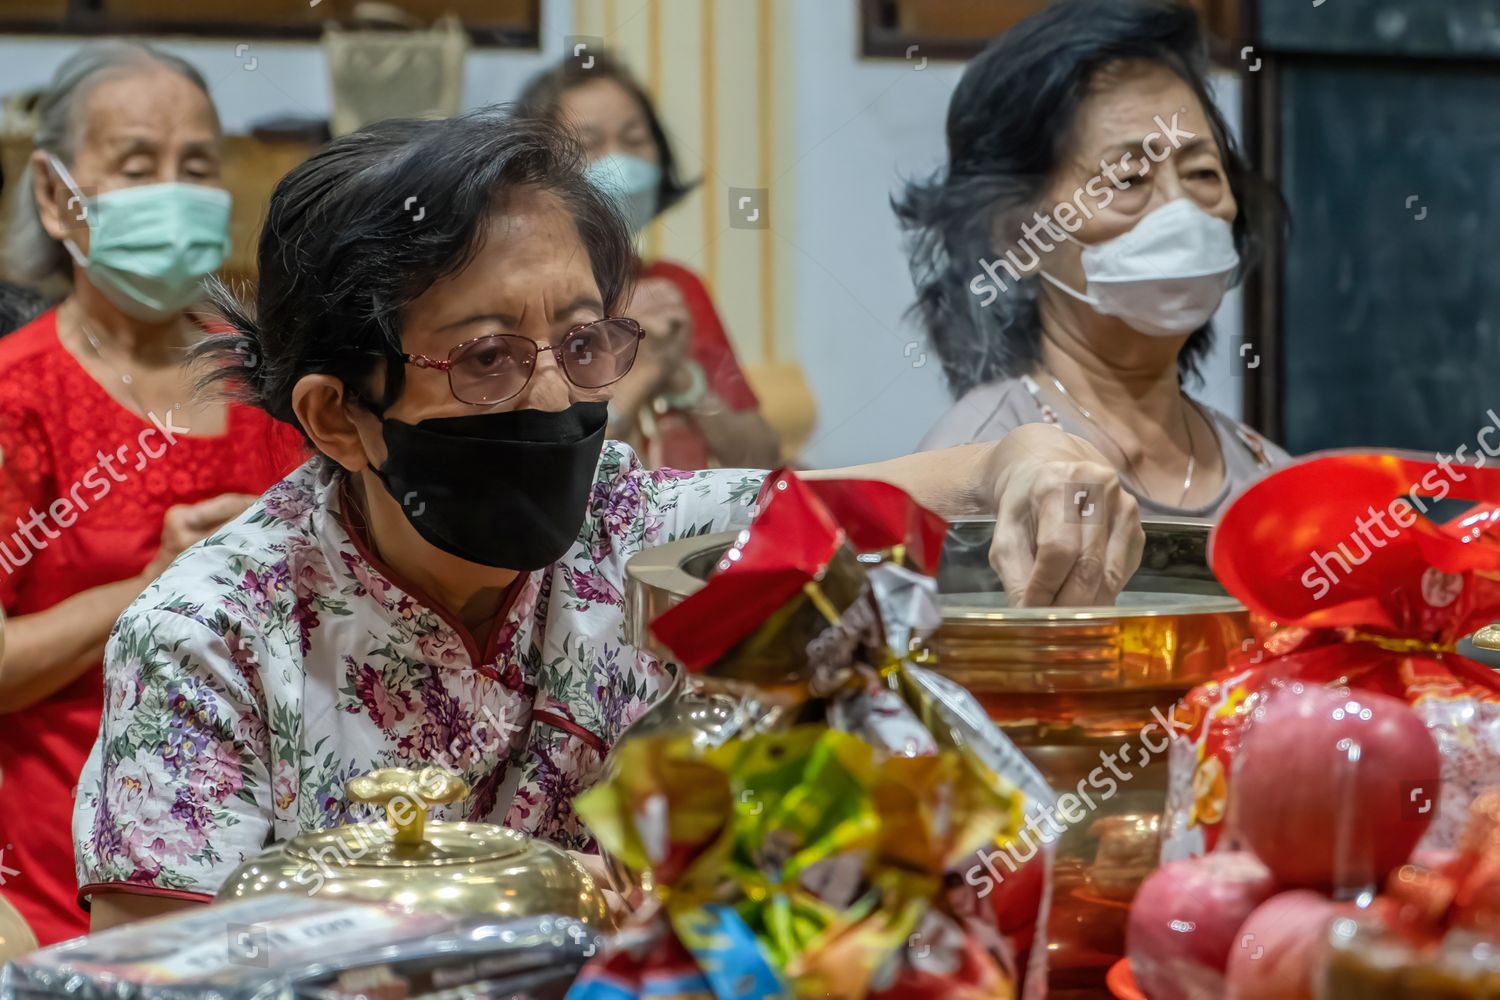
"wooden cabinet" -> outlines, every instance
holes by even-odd
[[[350,22],[357,0],[254,0],[250,3],[204,0],[0,0],[0,31],[81,34],[106,34],[175,32],[206,35],[317,37],[326,21]],[[394,0],[394,5],[426,24],[450,13],[459,17],[478,44],[535,47],[539,37],[541,0]]]
[[[1047,0],[1002,0],[986,3],[945,3],[932,0],[897,0],[894,4],[896,25],[900,31],[916,36],[987,40],[1047,5]]]
[[[223,184],[233,197],[230,230],[232,247],[224,266],[225,278],[252,281],[256,274],[255,256],[262,224],[266,216],[273,190],[284,175],[314,152],[313,145],[297,142],[270,142],[247,136],[226,137],[223,164]]]
[[[905,57],[913,45],[920,53],[935,58],[966,59],[977,53],[995,36],[1048,5],[1049,0],[861,0],[864,55]],[[1199,11],[1214,42],[1214,53],[1230,51],[1230,47],[1242,34],[1242,0],[1188,0]]]
[[[0,21],[16,21],[23,20],[41,23],[61,21],[67,11],[69,0],[5,0],[0,7]]]

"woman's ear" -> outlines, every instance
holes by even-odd
[[[34,150],[30,157],[32,191],[37,212],[44,230],[51,238],[60,242],[65,238],[72,238],[86,253],[88,245],[87,218],[87,206],[80,205],[52,168],[45,150]],[[71,201],[69,214],[64,215],[62,207]]]
[[[351,473],[356,473],[370,466],[384,464],[385,454],[377,417],[358,402],[340,378],[325,374],[310,374],[300,378],[292,389],[292,409],[300,424],[320,453],[327,456]]]

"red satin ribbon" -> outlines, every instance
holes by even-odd
[[[689,670],[698,671],[711,664],[800,593],[805,585],[820,579],[840,545],[848,544],[858,552],[877,552],[904,545],[907,556],[923,573],[935,574],[947,524],[894,485],[877,481],[845,480],[802,480],[785,468],[769,476],[757,501],[758,511],[748,532],[722,558],[702,590],[652,620],[652,630]]]

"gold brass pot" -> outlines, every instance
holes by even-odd
[[[586,869],[564,850],[509,829],[471,822],[427,822],[427,807],[462,800],[469,792],[463,781],[441,768],[429,767],[417,773],[403,768],[384,769],[353,779],[346,790],[351,801],[385,807],[386,822],[354,824],[302,834],[274,846],[234,871],[214,898],[221,901],[274,893],[393,902],[416,910],[507,918],[560,914],[599,928],[613,927],[604,895]]]
[[[965,519],[951,525],[937,576],[942,623],[927,643],[937,655],[935,669],[967,687],[1060,795],[1086,784],[1095,794],[1089,820],[1074,824],[1057,839],[1056,885],[1049,933],[1052,998],[1099,996],[1108,966],[1123,953],[1125,916],[1137,885],[1159,862],[1157,835],[1167,796],[1166,753],[1141,754],[1143,741],[1165,747],[1159,733],[1142,731],[1192,687],[1209,679],[1251,635],[1246,610],[1226,594],[1206,565],[1208,524],[1188,521],[1147,521],[1143,562],[1114,607],[1010,609],[987,557],[994,521]],[[685,539],[637,554],[627,566],[627,634],[629,641],[669,656],[648,632],[651,619],[698,589],[736,535],[728,533]],[[676,680],[666,697],[636,724],[703,729],[706,735],[742,709],[721,681],[692,676]],[[1088,777],[1101,774],[1102,754],[1128,744],[1138,751],[1133,759],[1120,758],[1130,777],[1105,796]]]

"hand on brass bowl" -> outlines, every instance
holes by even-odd
[[[481,823],[428,821],[427,808],[462,800],[470,791],[464,781],[440,768],[430,767],[417,771],[400,768],[378,770],[351,780],[346,793],[351,801],[383,806],[386,814],[382,820],[302,833],[240,866],[221,887],[215,901],[274,893],[395,902],[416,910],[515,917],[560,914],[603,929],[613,926],[603,890],[582,864],[564,850],[512,830]]]
[[[1102,705],[1120,708],[1120,694],[1140,692],[1146,710],[1209,679],[1251,635],[1246,609],[1226,593],[1207,566],[1208,524],[1195,521],[1145,521],[1146,543],[1140,566],[1113,606],[1009,608],[1002,582],[987,559],[995,522],[981,519],[953,521],[945,539],[937,576],[941,622],[930,643],[939,671],[985,700],[992,697],[1013,707],[1018,717],[1038,717],[1038,706],[1016,700],[1062,692],[1099,696]],[[736,537],[732,532],[686,538],[637,553],[627,565],[626,630],[633,643],[673,659],[651,631],[648,623],[698,589]],[[1111,719],[1109,732],[1121,728]]]

